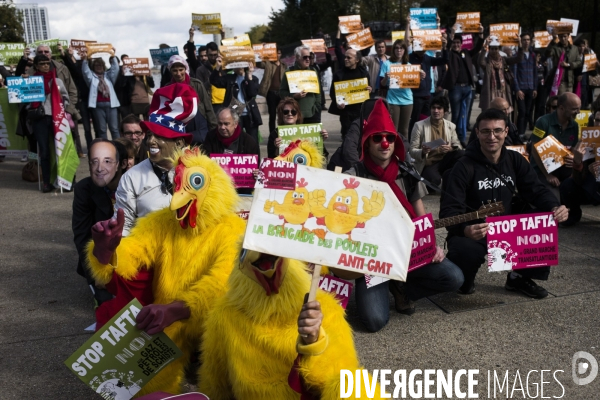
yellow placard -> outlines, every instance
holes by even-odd
[[[304,39],[306,40],[301,40],[302,44],[309,47],[313,53],[325,53],[327,52],[327,48],[324,39]]]
[[[518,23],[502,23],[500,24],[490,24],[490,34],[489,36],[490,40],[489,46],[519,46],[519,32],[520,28]]]
[[[356,33],[362,30],[361,18],[360,15],[353,15],[349,16],[338,16],[339,22],[339,28],[341,33],[344,34]]]
[[[220,34],[222,29],[221,18],[220,13],[204,14],[198,14],[192,13],[192,26],[199,30],[202,34]]]
[[[248,67],[250,63],[255,63],[255,56],[252,47],[248,46],[221,46],[220,50],[223,60],[224,69],[243,68]]]
[[[317,75],[314,70],[297,70],[295,71],[290,71],[286,72],[290,93],[299,93],[303,91],[309,93],[320,93],[319,80]]]
[[[420,85],[421,74],[420,73],[421,69],[420,65],[395,64],[391,64],[389,72],[390,73],[389,80],[389,89],[412,88],[418,88]]]
[[[480,12],[460,12],[462,13],[457,13],[455,25],[453,27],[454,33],[479,33],[480,19]]]
[[[392,36],[391,34],[392,42],[393,43],[397,40],[404,40],[405,38],[405,31],[392,31]]]
[[[547,172],[551,173],[565,164],[564,158],[568,155],[573,155],[570,151],[552,135],[549,135],[533,145],[538,153]]]
[[[337,105],[344,105],[359,104],[369,99],[368,82],[367,78],[361,78],[361,79],[333,82],[335,91],[336,101]]]
[[[584,65],[582,71],[583,72],[587,72],[596,70],[597,58],[596,54],[587,54],[585,55],[584,56]]]
[[[557,35],[568,34],[570,35],[573,31],[573,24],[569,22],[558,21],[554,20],[548,20],[546,24],[547,30],[551,35]]]
[[[591,111],[589,110],[580,110],[575,119],[578,124],[580,128],[584,128],[588,126],[589,118],[590,114],[591,116]]]
[[[552,42],[553,38],[552,36],[549,32],[545,31],[535,31],[534,34],[534,48],[539,49],[546,48]]]
[[[89,42],[85,44],[87,51],[87,57],[92,59],[92,55],[99,54],[109,54],[110,56],[114,56],[114,52],[112,44],[106,43],[89,43]]]
[[[412,30],[412,47],[413,51],[437,51],[442,50],[442,36],[441,31],[437,29],[431,30]]]
[[[357,51],[372,47],[374,44],[374,40],[371,33],[370,28],[365,29],[360,31],[346,36],[346,39],[348,43],[349,47]]]
[[[232,38],[222,39],[221,42],[223,46],[252,46],[250,39],[248,34],[243,34],[241,35],[235,36]]]

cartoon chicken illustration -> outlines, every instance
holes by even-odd
[[[324,205],[326,200],[326,192],[322,189],[318,189],[310,193],[309,200],[310,208],[312,213],[317,219],[317,224],[323,225],[331,232],[338,234],[347,234],[350,241],[353,228],[360,228],[364,227],[366,221],[379,215],[384,208],[385,202],[383,192],[373,191],[370,199],[363,195],[363,213],[358,215],[358,207],[359,199],[356,189],[361,183],[354,178],[342,180],[345,188],[335,193],[326,208]],[[316,229],[312,231],[319,237],[323,239],[328,231],[321,229]]]
[[[281,205],[276,201],[268,200],[265,202],[264,209],[265,212],[278,214],[280,219],[284,221],[282,228],[287,223],[298,225],[302,225],[302,230],[305,230],[304,225],[310,215],[310,207],[308,201],[309,193],[306,187],[308,184],[303,177],[301,180],[296,182],[296,189],[292,191],[287,192]]]

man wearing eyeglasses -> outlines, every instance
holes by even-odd
[[[535,172],[525,158],[518,153],[506,149],[504,144],[508,131],[507,127],[508,117],[501,110],[489,109],[478,115],[475,127],[477,138],[467,146],[465,154],[454,166],[445,183],[446,193],[441,197],[440,218],[453,217],[477,210],[488,201],[502,201],[507,216],[520,210],[513,210],[511,202],[514,192],[541,211],[553,212],[555,220],[560,223],[568,219],[568,211],[538,179]],[[459,288],[459,293],[468,295],[475,291],[475,277],[487,254],[486,234],[489,226],[481,219],[448,227],[448,258],[460,268],[464,275],[464,284]],[[526,269],[508,273],[505,288],[510,291],[518,291],[530,297],[540,299],[548,295],[547,291],[531,279],[547,280],[550,272],[550,267],[539,267]]]
[[[389,291],[394,295],[396,311],[409,316],[415,312],[414,300],[440,293],[457,290],[463,284],[463,277],[460,269],[446,258],[442,248],[438,247],[432,263],[408,272],[406,283],[395,281],[387,281],[373,287],[367,288],[364,275],[359,273],[330,269],[338,276],[344,279],[355,279],[355,293],[359,318],[368,331],[375,332],[383,328],[389,320]],[[345,172],[347,174],[380,181],[387,183],[412,219],[426,214],[422,199],[428,193],[424,185],[399,166],[405,165],[406,147],[394,124],[386,107],[382,100],[378,99],[367,121],[363,132],[361,161]]]
[[[305,124],[312,123],[320,123],[322,106],[320,93],[311,93],[303,91],[296,93],[291,93],[287,77],[285,74],[281,82],[279,94],[281,98],[292,97],[299,103],[303,117],[303,121]],[[303,45],[296,48],[294,52],[296,59],[295,65],[291,67],[286,71],[305,70],[310,69],[311,57],[310,53],[311,51],[308,46]],[[317,75],[316,71],[313,69],[311,70]]]
[[[120,131],[122,136],[132,141],[135,147],[135,164],[137,164],[141,161],[148,157],[143,153],[148,150],[143,146],[145,137],[145,133],[141,127],[141,120],[135,115],[131,114],[122,119],[120,126]]]
[[[108,300],[112,299],[112,295],[105,289],[96,287],[93,279],[87,267],[86,259],[87,255],[85,249],[91,238],[91,228],[96,222],[110,219],[114,213],[113,206],[115,199],[115,193],[122,175],[127,168],[127,153],[124,146],[104,138],[98,138],[91,142],[88,152],[90,176],[81,180],[75,185],[74,190],[72,221],[72,228],[74,236],[74,241],[79,257],[77,268],[78,274],[85,277],[92,290],[95,299],[98,305]]]

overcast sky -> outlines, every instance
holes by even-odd
[[[246,0],[223,0],[219,1],[207,0],[125,0],[57,0],[51,1],[37,0],[38,5],[47,7],[50,21],[51,38],[66,39],[94,40],[113,44],[118,55],[125,53],[132,57],[149,57],[149,48],[158,48],[159,43],[166,43],[172,46],[178,46],[181,55],[183,51],[182,45],[187,41],[192,13],[220,13],[224,25],[233,27],[235,35],[247,32],[252,25],[268,24],[271,8],[278,9],[283,7],[282,0],[263,0],[250,2]],[[196,31],[195,44],[204,44],[212,40],[212,35],[202,35]],[[29,3],[29,1],[18,0],[14,3]]]

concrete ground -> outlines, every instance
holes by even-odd
[[[600,361],[600,291],[598,287],[600,280],[600,208],[584,207],[583,220],[577,227],[559,230],[560,264],[553,268],[549,281],[543,284],[551,294],[544,300],[533,300],[503,289],[505,274],[488,273],[483,267],[477,277],[475,294],[467,296],[452,293],[435,296],[417,301],[417,311],[412,317],[395,313],[390,295],[390,322],[378,333],[367,333],[357,320],[354,301],[348,305],[348,320],[355,329],[356,348],[366,369],[407,370],[407,376],[415,369],[478,370],[477,398],[534,398],[595,399],[600,389],[600,376],[586,386],[575,385],[572,376],[572,356],[578,351],[586,351]],[[72,241],[71,222],[72,193],[40,193],[35,184],[21,180],[22,162],[8,157],[0,166],[0,274],[0,399],[99,399],[62,363],[91,336],[83,330],[94,321],[92,296],[83,279],[76,274],[77,255]],[[339,124],[336,117],[323,113],[323,122],[330,134],[327,146],[331,154],[340,145]],[[437,215],[440,197],[431,195],[425,198],[426,209]],[[493,394],[494,372],[501,383],[507,375],[509,385]],[[88,175],[86,162],[79,166],[78,179]],[[466,378],[460,381],[461,390],[466,389]],[[440,244],[446,231],[438,230]],[[264,128],[263,154],[268,133]],[[413,393],[407,392],[406,397],[418,397]]]

